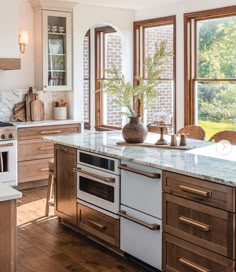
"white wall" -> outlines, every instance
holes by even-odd
[[[123,42],[122,46],[123,50],[123,60],[125,60],[125,64],[126,70],[123,71],[129,81],[132,77],[132,66],[133,62],[132,57],[132,39],[133,35],[132,32],[134,17],[134,12],[130,10],[119,9],[99,7],[84,5],[77,5],[74,9],[74,111],[76,119],[83,120],[83,52],[83,43],[84,37],[88,29],[92,27],[97,24],[104,23],[110,25],[114,27],[121,32],[123,38]],[[92,97],[92,102],[91,107],[94,112],[94,97],[95,95],[93,86],[91,97]],[[92,119],[92,127],[94,124],[94,114],[91,115]],[[91,78],[94,78],[94,71],[91,71]]]
[[[7,10],[6,8],[3,18],[0,11],[0,39],[7,39],[7,43],[6,47],[8,48],[9,54],[2,54],[2,47],[0,50],[0,57],[12,57],[21,58],[21,70],[14,70],[6,71],[0,70],[0,90],[8,90],[10,91],[14,89],[28,89],[29,86],[34,86],[34,59],[33,26],[33,14],[31,6],[27,0],[1,0],[0,10],[3,11],[2,6],[4,6],[6,1]],[[26,47],[25,54],[20,54],[18,43],[18,35],[21,30],[25,30],[29,32],[29,43]],[[15,57],[9,52],[14,52],[15,50],[16,52]],[[9,33],[4,33],[7,28]],[[9,39],[8,40],[8,36],[13,38]],[[0,40],[0,44],[2,43]]]
[[[184,37],[183,28],[184,30],[183,21],[183,14],[185,13],[216,8],[221,7],[234,5],[236,4],[236,0],[197,0],[186,0],[170,5],[161,5],[151,9],[140,10],[136,12],[135,20],[137,21],[141,20],[161,17],[173,15],[176,15],[176,77],[176,102],[177,124],[177,129],[178,129],[184,126]]]

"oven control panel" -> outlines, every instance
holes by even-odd
[[[15,140],[16,138],[16,128],[10,127],[12,128],[8,128],[0,129],[0,141],[9,140]]]

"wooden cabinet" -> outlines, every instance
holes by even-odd
[[[0,231],[1,235],[0,242],[0,271],[15,272],[16,270],[16,200],[8,200],[10,201],[6,201],[0,202]]]
[[[55,144],[55,177],[56,181],[55,186],[56,201],[55,206],[56,214],[61,218],[71,222],[71,223],[76,224],[76,218],[77,220],[76,211],[76,202],[77,188],[76,184],[77,180],[76,173],[74,173],[72,169],[76,167],[77,159],[77,150],[63,145]]]
[[[77,204],[78,206],[78,224],[80,228],[105,241],[108,243],[118,247],[119,245],[119,239],[120,221],[117,219],[111,217],[81,204]]]
[[[46,126],[23,128],[19,128],[18,131],[18,181],[21,188],[28,188],[36,185],[40,183],[48,178],[48,161],[54,157],[54,147],[53,143],[45,140],[41,139],[42,136],[63,134],[74,133],[80,133],[80,124],[69,124],[67,125],[58,125]]]
[[[30,0],[31,4],[34,9],[34,33],[36,33],[34,42],[35,46],[35,85],[36,89],[48,91],[72,91],[72,15],[74,3],[67,3],[58,1],[56,5],[49,5],[40,1],[34,0]]]
[[[163,172],[163,229],[164,233],[163,238],[163,270],[166,271],[186,272],[197,271],[206,272],[215,271],[219,272],[224,271],[233,272],[235,256],[235,200],[235,188],[228,186],[169,172]]]

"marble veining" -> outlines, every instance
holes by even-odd
[[[22,197],[22,193],[18,191],[6,184],[1,183],[0,186],[0,202],[5,201],[21,198]]]
[[[231,186],[236,186],[236,146],[232,146],[231,152],[225,155],[220,153],[215,143],[189,139],[187,140],[187,144],[195,147],[196,148],[189,151],[160,148],[135,147],[133,146],[118,146],[116,143],[123,140],[120,131],[111,132],[91,132],[79,134],[73,134],[42,137],[51,141],[87,151],[95,152],[95,153],[133,162],[170,171],[216,182],[225,184]],[[159,136],[156,134],[149,134],[146,142],[151,143],[155,143]],[[210,156],[209,151],[209,147],[213,155]]]

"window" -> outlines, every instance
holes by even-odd
[[[188,14],[185,14],[185,100],[185,125],[196,124],[202,126],[205,130],[207,135],[207,139],[217,132],[228,129],[236,130],[236,37],[236,7],[230,7]]]
[[[114,103],[112,97],[103,92],[102,87],[102,80],[109,80],[109,69],[111,69],[114,64],[120,71],[122,68],[122,53],[121,38],[119,33],[112,27],[106,26],[107,27],[95,28],[95,83],[96,87],[95,92],[95,116],[96,114],[95,123],[96,129],[110,129],[121,128],[122,122],[121,108]]]
[[[90,31],[88,31],[85,36],[84,41],[83,53],[84,63],[84,128],[86,129],[90,129],[91,126],[90,121],[91,120],[90,117]]]
[[[158,93],[157,100],[153,102],[150,108],[141,113],[146,124],[153,123],[156,114],[162,112],[168,113],[172,115],[173,125],[175,128],[175,16],[170,16],[172,17],[167,17],[149,20],[135,22],[134,25],[134,79],[139,74],[145,78],[144,71],[144,67],[143,63],[145,58],[148,56],[153,55],[156,46],[158,46],[162,40],[167,41],[168,50],[173,52],[173,56],[170,57],[168,63],[162,66],[162,71],[160,76],[160,80],[157,80],[157,85],[156,89]],[[134,84],[138,84],[138,82],[134,81]]]

